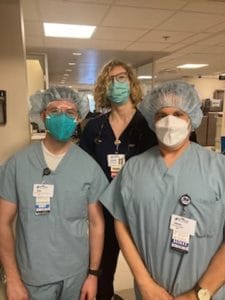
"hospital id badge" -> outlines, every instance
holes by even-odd
[[[35,215],[41,215],[50,213],[51,208],[50,207],[50,198],[48,197],[36,197],[35,204]]]
[[[120,170],[122,167],[125,163],[125,155],[123,154],[108,154],[107,157],[108,166],[111,167],[116,166],[120,166]]]
[[[33,197],[45,197],[52,198],[54,195],[54,185],[50,184],[46,184],[42,183],[44,184],[34,184],[33,187]]]
[[[171,248],[177,251],[184,253],[188,253],[189,249],[189,243],[190,235],[186,232],[182,230],[173,230],[172,238],[171,243]]]
[[[189,235],[195,236],[196,224],[196,220],[188,218],[187,218],[183,216],[172,214],[171,218],[170,227],[171,230],[178,231],[180,230],[185,232]]]

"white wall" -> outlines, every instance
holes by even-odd
[[[0,57],[0,90],[6,90],[7,94],[7,125],[0,125],[0,136],[1,140],[0,155],[0,164],[6,160],[10,155],[26,145],[30,141],[30,137],[28,115],[27,92],[26,66],[25,57],[25,51],[22,30],[22,24],[20,10],[20,0],[0,0],[0,7],[1,16],[0,21],[0,34],[1,38]]]
[[[44,76],[41,65],[40,66],[39,60],[33,60],[27,59],[29,60],[26,60],[27,71],[28,85],[28,94],[29,96],[33,94],[37,91],[43,89],[44,89]]]
[[[221,90],[225,90],[225,81],[216,79],[198,78],[194,79],[192,79],[187,82],[189,82],[195,85],[195,86],[199,93],[201,98],[203,99],[208,98],[213,98],[213,92],[217,89]],[[220,134],[221,136],[225,136],[225,100],[224,98],[223,112],[222,125],[220,129],[221,130]]]
[[[212,98],[213,98],[213,93],[216,89],[220,89],[225,90],[225,81],[216,79],[217,78],[191,78],[189,79],[183,79],[181,80],[191,83],[189,84],[194,84],[200,95],[201,99]],[[149,84],[143,83],[142,85],[144,94],[148,91],[152,89],[151,84],[151,82],[147,83]]]
[[[186,81],[192,84],[194,84],[201,98],[202,99],[209,98],[213,98],[213,92],[217,89],[225,90],[225,81],[212,78],[213,79],[205,78],[195,78],[191,79],[187,79]]]

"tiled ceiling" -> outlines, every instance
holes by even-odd
[[[154,62],[154,71],[158,81],[162,80],[192,76],[215,75],[225,72],[225,1],[221,0],[22,0],[22,5],[24,17],[27,55],[41,53],[47,53],[50,84],[59,84],[65,73],[68,73],[65,84],[74,86],[89,85],[93,84],[99,71],[104,63],[113,58],[118,58],[132,64],[137,70],[139,75],[146,75],[151,73],[153,60]],[[43,22],[64,23],[86,25],[93,25],[97,27],[91,39],[76,39],[48,38],[43,35]],[[195,70],[180,70],[175,67],[185,63],[208,63],[210,66]],[[74,56],[72,52],[81,52],[82,56]],[[68,62],[75,62],[75,66],[69,67]],[[65,70],[73,69],[69,72]]]

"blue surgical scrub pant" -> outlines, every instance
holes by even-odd
[[[76,276],[77,277],[72,277],[56,282],[39,286],[35,286],[26,284],[25,285],[29,293],[29,300],[79,300],[79,298],[82,286],[84,282],[85,278]]]

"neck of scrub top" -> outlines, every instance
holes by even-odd
[[[189,134],[188,137],[184,140],[182,144],[181,144],[175,148],[169,148],[164,145],[163,144],[159,142],[159,149],[164,161],[165,161],[166,166],[168,167],[172,166],[174,162],[178,159],[189,146],[190,145]]]
[[[67,142],[62,142],[58,141],[55,139],[47,132],[44,141],[43,141],[46,148],[52,153],[57,155],[62,154],[68,152],[68,151],[73,144],[74,143],[70,140],[66,141]]]
[[[117,120],[117,119],[126,121],[131,119],[136,111],[136,109],[134,105],[130,99],[125,103],[124,104],[117,106],[119,105],[112,104],[111,106],[111,110],[109,116],[111,120]]]
[[[136,109],[131,101],[130,101],[123,105],[116,107],[112,107],[112,109],[109,115],[109,122],[112,129],[114,133],[116,139],[115,140],[119,142],[119,139],[121,135],[132,119],[136,111]]]

